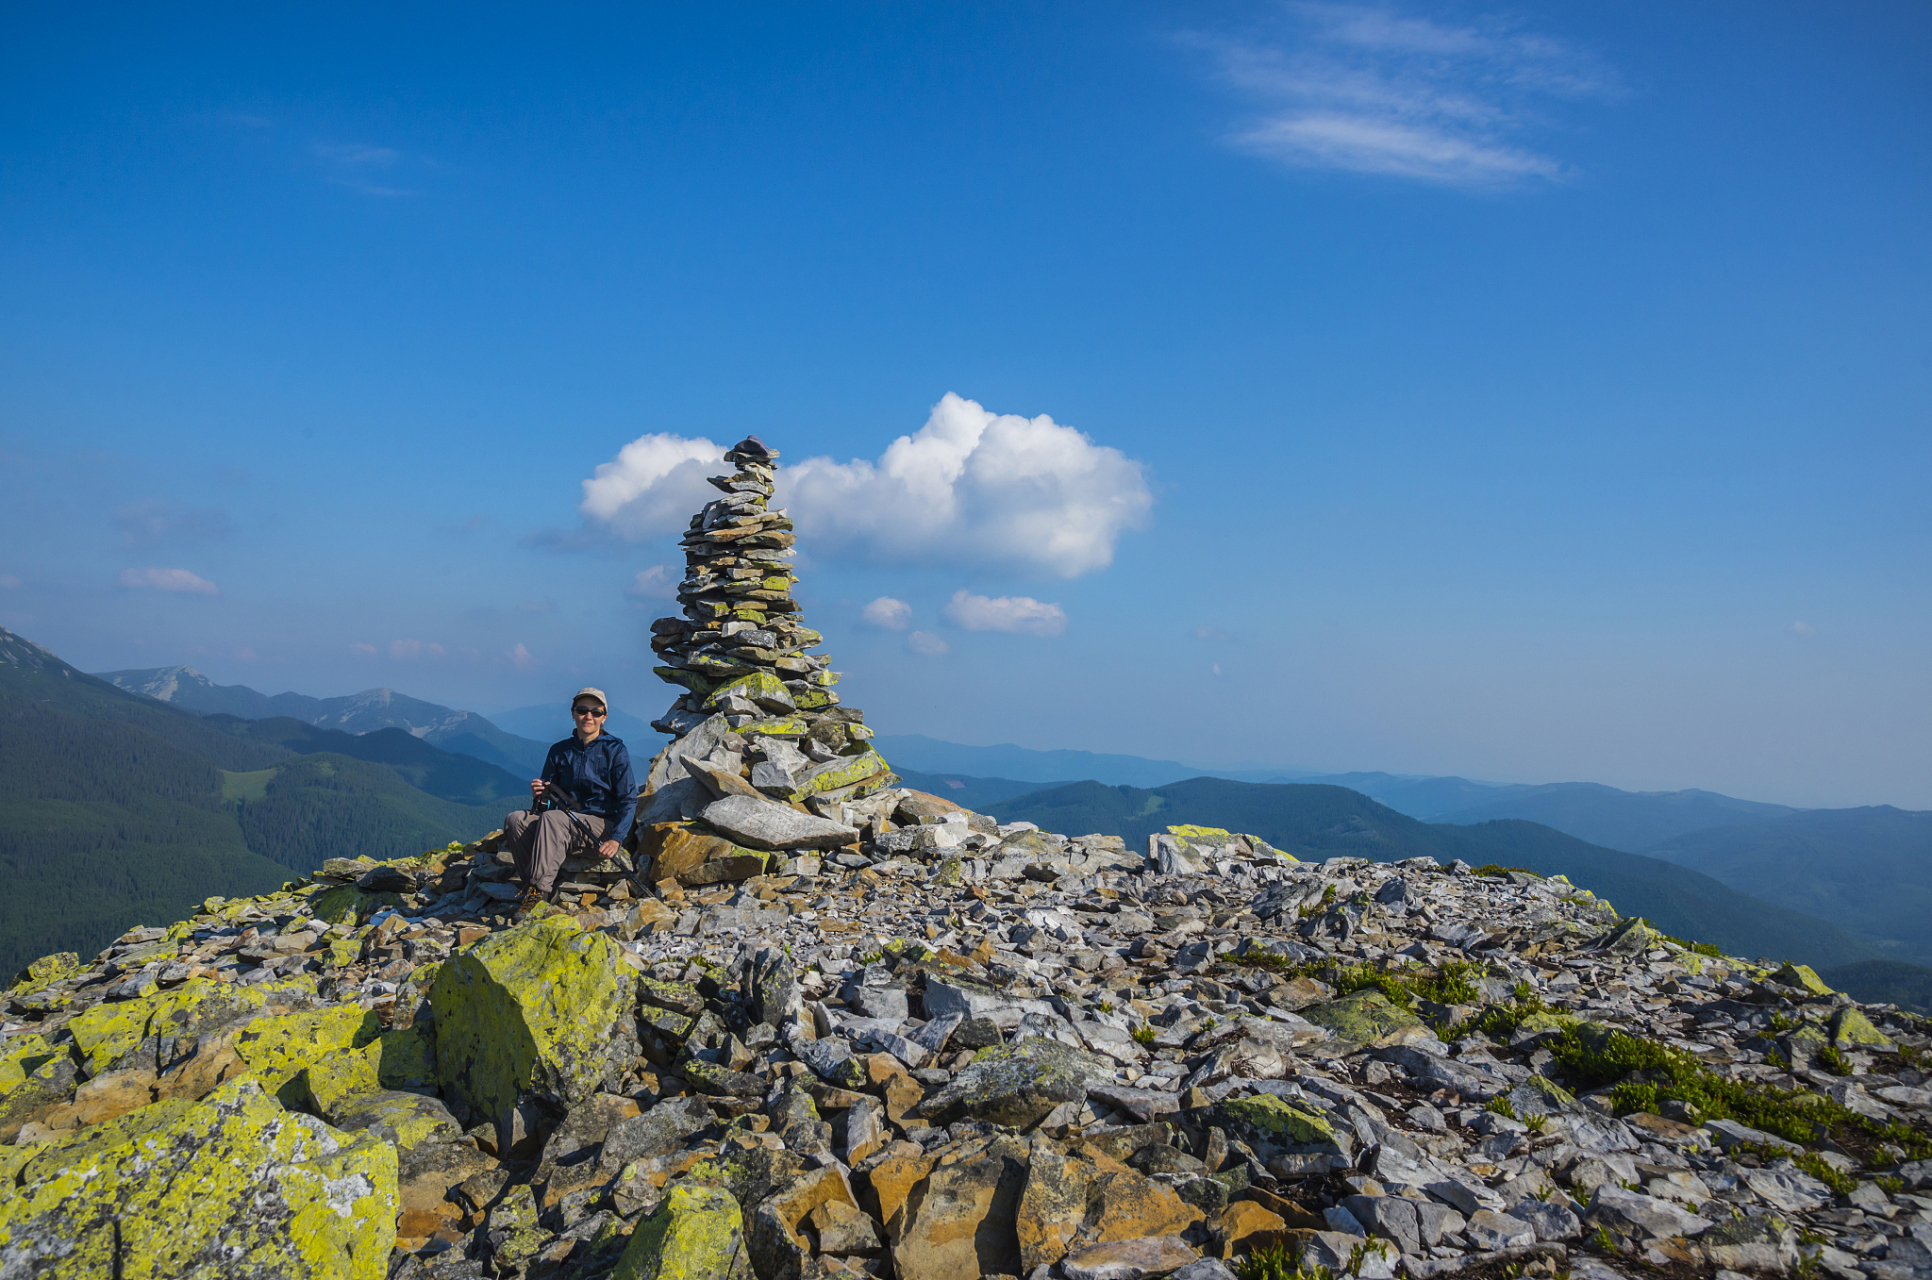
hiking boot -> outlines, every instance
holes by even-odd
[[[534,886],[525,886],[516,903],[513,915],[520,918],[526,916],[540,904],[546,901],[546,895],[540,890]]]

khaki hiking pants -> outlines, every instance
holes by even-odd
[[[599,816],[577,813],[575,822],[561,810],[551,809],[538,815],[526,810],[515,811],[505,816],[504,831],[513,852],[517,880],[547,894],[552,890],[567,855],[573,852],[593,856],[608,827],[607,821]],[[579,821],[595,835],[595,840],[587,839],[578,825]]]

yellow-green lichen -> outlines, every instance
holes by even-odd
[[[595,1091],[608,1065],[610,1033],[619,1016],[631,1013],[634,979],[617,943],[605,934],[585,932],[570,916],[559,914],[490,937],[445,962],[428,995],[435,1015],[437,1072],[442,1091],[459,1113],[492,1120],[501,1117],[522,1092],[533,1091],[563,1105],[575,1105]]]
[[[1251,1097],[1227,1100],[1221,1106],[1228,1118],[1291,1144],[1334,1144],[1336,1132],[1326,1119],[1311,1111],[1305,1110],[1271,1094],[1258,1094]]]
[[[730,1192],[719,1186],[686,1182],[673,1187],[655,1213],[633,1232],[613,1275],[613,1280],[730,1280],[750,1273],[745,1250],[742,1210]]]
[[[391,1144],[371,1135],[347,1135],[278,1107],[250,1080],[227,1084],[199,1103],[162,1102],[39,1145],[20,1171],[21,1185],[0,1203],[0,1254],[23,1273],[55,1280],[167,1280],[245,1274],[270,1280],[379,1280],[386,1272],[398,1203],[396,1151]]]
[[[27,1079],[33,1072],[57,1054],[52,1046],[39,1034],[30,1032],[15,1035],[4,1042],[0,1049],[0,1098],[4,1098]]]

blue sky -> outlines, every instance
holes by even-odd
[[[679,565],[672,528],[702,463],[666,464],[758,431],[789,463],[807,616],[879,730],[1240,764],[1703,788],[1791,803],[1932,805],[1932,326],[1927,325],[1932,15],[1920,5],[1110,5],[790,5],[519,8],[12,6],[0,36],[0,621],[91,670],[188,662],[219,681],[327,695],[378,685],[485,711],[564,696],[588,680],[644,714],[668,704],[643,638]]]

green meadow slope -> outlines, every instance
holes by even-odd
[[[0,863],[9,891],[0,897],[0,979],[42,954],[65,950],[91,954],[133,924],[181,919],[208,895],[241,896],[263,893],[335,856],[392,857],[479,835],[497,825],[513,801],[517,781],[498,768],[417,742],[365,739],[297,724],[298,734],[270,723],[201,718],[82,674],[40,646],[0,629]],[[412,777],[461,797],[488,796],[481,804],[459,803],[411,786]],[[346,746],[358,754],[394,757],[394,765],[326,749]]]

